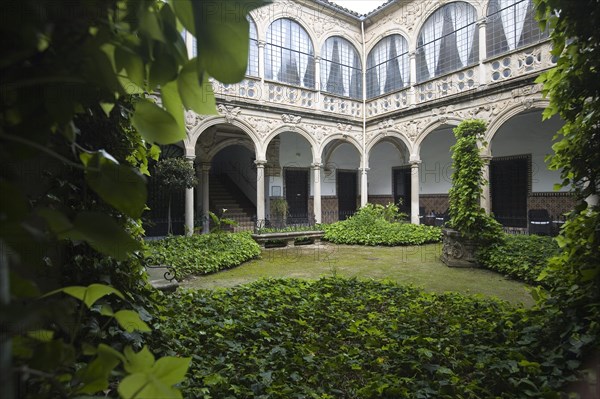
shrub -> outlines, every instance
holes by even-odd
[[[482,248],[477,252],[477,260],[483,266],[490,269],[528,283],[537,283],[537,279],[541,272],[545,267],[549,258],[558,254],[558,246],[555,240],[549,237],[545,237],[533,235],[505,235],[504,242],[500,242],[488,247]]]
[[[250,233],[244,232],[242,233],[227,233],[186,236],[173,236],[157,241],[148,242],[148,251],[150,256],[163,259],[166,264],[174,267],[178,278],[183,278],[191,274],[206,274],[236,266],[259,255],[260,251],[258,244],[252,239]]]
[[[543,324],[526,317],[528,311],[514,308],[503,302],[454,294],[431,294],[409,286],[352,279],[326,278],[318,281],[290,280],[263,280],[230,290],[205,291],[181,291],[168,298],[165,311],[156,325],[166,336],[159,344],[164,352],[193,357],[190,373],[183,387],[184,397],[241,398],[497,398],[559,397],[551,393],[566,377],[563,354],[544,360],[533,343],[543,331]]]
[[[388,208],[380,205],[368,204],[347,220],[323,226],[325,232],[324,239],[338,244],[380,245],[396,246],[401,245],[418,245],[433,242],[439,242],[441,238],[441,229],[437,227],[417,225],[387,221],[391,218]]]

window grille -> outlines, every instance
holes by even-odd
[[[490,0],[488,8],[487,24],[486,28],[487,32],[487,56],[491,57],[523,47],[540,41],[548,36],[548,29],[541,30],[535,16],[535,8],[532,0]]]
[[[311,88],[315,88],[315,65],[313,45],[306,31],[297,23],[289,19],[278,19],[271,24],[268,30],[265,51],[265,78],[293,85]]]
[[[253,20],[248,16],[247,17],[250,27],[249,32],[250,38],[248,60],[248,64],[247,68],[246,75],[259,77],[258,67],[259,63],[259,55],[258,44],[257,29],[255,24]]]
[[[370,98],[402,89],[410,84],[410,70],[408,52],[408,45],[406,39],[400,35],[390,35],[380,40],[369,53],[367,60],[366,80],[367,90],[367,97]]]
[[[322,91],[358,99],[362,99],[362,84],[361,63],[358,53],[353,45],[348,41],[340,37],[331,37],[326,40],[323,46],[321,53],[320,73],[321,77],[321,89]]]
[[[419,82],[475,64],[479,60],[478,31],[476,23],[476,12],[473,6],[464,2],[455,2],[444,5],[434,12],[427,20],[419,33],[416,52],[417,80]]]

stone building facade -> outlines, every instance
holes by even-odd
[[[276,0],[270,5],[250,12],[251,37],[247,78],[237,84],[212,83],[217,99],[219,115],[187,114],[188,137],[181,145],[187,158],[196,164],[201,184],[185,193],[185,223],[191,230],[195,214],[206,215],[210,207],[210,175],[226,175],[255,205],[257,221],[270,219],[270,202],[275,198],[287,198],[292,218],[328,223],[345,217],[366,203],[399,203],[414,224],[424,220],[419,217],[446,211],[452,171],[450,149],[455,140],[451,129],[464,119],[479,118],[488,122],[487,147],[481,153],[489,162],[484,172],[491,183],[484,191],[481,204],[507,226],[525,227],[529,209],[542,208],[557,216],[574,205],[566,192],[555,192],[552,186],[560,181],[558,172],[549,170],[543,160],[551,151],[552,137],[562,124],[559,119],[542,120],[542,111],[547,104],[535,79],[554,64],[547,32],[537,27],[532,0],[426,1],[391,1],[363,17],[323,0]],[[194,44],[191,35],[187,41],[191,54]]]

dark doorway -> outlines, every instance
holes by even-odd
[[[529,187],[530,165],[531,159],[530,155],[513,156],[493,158],[490,164],[490,186],[493,216],[503,225],[509,227],[527,227],[527,198],[529,191]]]
[[[337,170],[337,177],[338,211],[338,220],[345,220],[356,212],[357,195],[357,180],[358,178],[357,171],[349,171]]]
[[[400,167],[392,168],[393,174],[393,189],[394,203],[398,205],[400,211],[410,215],[411,208],[411,166],[404,166]]]
[[[286,192],[285,194],[288,205],[288,224],[305,224],[309,222],[308,213],[309,174],[309,171],[304,169],[285,169],[285,186]]]

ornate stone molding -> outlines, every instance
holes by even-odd
[[[320,143],[330,134],[331,129],[328,127],[323,125],[317,124],[310,124],[306,126],[306,128],[313,138],[314,137],[317,142]]]
[[[296,115],[290,114],[282,114],[281,117],[282,121],[287,124],[291,125],[291,129],[294,130],[301,121],[302,119],[301,117]]]
[[[241,108],[239,107],[228,106],[223,104],[217,104],[217,109],[220,114],[224,116],[228,123],[232,123],[233,120],[237,118],[237,117],[241,112]]]
[[[275,120],[267,118],[257,117],[249,117],[245,119],[254,130],[260,137],[264,139],[276,127],[277,123]]]
[[[200,115],[194,112],[194,111],[189,110],[185,112],[185,121],[186,127],[188,130],[192,130],[197,127],[206,116],[204,115]]]
[[[389,129],[394,127],[394,119],[392,119],[390,118],[379,123],[378,125],[378,129],[381,131]]]

